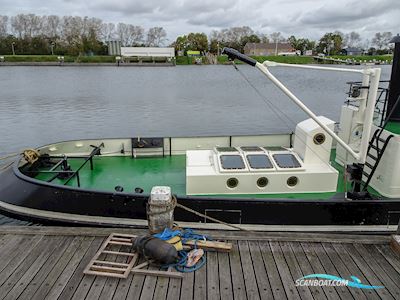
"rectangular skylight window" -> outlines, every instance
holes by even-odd
[[[226,170],[245,169],[245,165],[241,155],[221,155],[220,157],[221,167]]]
[[[272,154],[273,158],[277,164],[280,168],[300,168],[301,166],[300,162],[297,159],[293,154],[287,153],[281,153],[279,154]]]
[[[273,168],[273,166],[268,156],[263,154],[250,154],[246,156],[250,166],[253,169],[269,169]]]

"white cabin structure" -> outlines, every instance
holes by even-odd
[[[121,55],[124,57],[160,57],[171,58],[171,59],[175,57],[175,51],[173,47],[121,47]]]

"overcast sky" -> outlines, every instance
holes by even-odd
[[[400,31],[400,0],[282,0],[278,1],[264,0],[142,0],[0,0],[0,14],[11,16],[21,13],[34,13],[40,15],[56,14],[60,16],[67,15],[73,15],[97,17],[107,22],[123,22],[146,27],[163,26],[167,31],[169,40],[173,41],[177,35],[185,34],[189,32],[204,32],[208,34],[212,30],[235,26],[249,26],[258,32],[269,34],[275,31],[280,31],[286,37],[292,34],[297,36],[315,39],[319,39],[323,33],[338,30],[345,32],[358,31],[364,39],[371,39],[376,32],[391,31],[394,35]]]

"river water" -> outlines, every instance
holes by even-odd
[[[0,67],[0,156],[26,148],[69,139],[112,137],[155,136],[185,136],[284,133],[294,130],[295,124],[308,117],[256,69],[245,65],[238,66],[238,71],[231,66],[219,66],[135,67],[96,67],[92,66],[76,67]],[[275,68],[271,71],[317,114],[326,116],[336,121],[340,118],[340,105],[344,102],[347,89],[346,81],[361,80],[361,75],[354,73],[331,72],[285,68]],[[382,66],[382,80],[390,79],[390,66]]]

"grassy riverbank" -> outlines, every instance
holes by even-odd
[[[367,62],[370,61],[376,60],[377,61],[386,61],[386,60],[390,61],[393,59],[393,55],[384,55],[360,56],[353,56],[339,55],[335,55],[333,56],[327,56],[330,58],[346,60],[349,59],[358,61],[362,61],[366,60]]]
[[[4,61],[7,62],[15,63],[22,62],[20,63],[26,62],[33,63],[58,62],[58,56],[46,55],[4,55]],[[260,62],[267,60],[284,63],[295,64],[312,64],[317,62],[312,57],[306,56],[253,56],[253,58]],[[64,56],[64,63],[116,63],[115,56]],[[329,57],[343,59],[343,60],[350,59],[361,61],[370,61],[375,60],[379,61],[392,60],[392,56],[388,55],[374,56],[339,56],[331,56]],[[195,57],[178,56],[176,59],[176,65],[190,65],[195,63]],[[224,55],[217,58],[218,64],[228,64],[228,57]],[[205,57],[202,58],[203,64],[207,64],[207,60]],[[236,62],[239,64],[242,62],[238,61]],[[150,59],[146,60],[150,63]]]
[[[58,56],[54,55],[14,55],[16,56],[10,55],[4,55],[4,62],[58,62]],[[76,63],[116,63],[115,56],[64,56],[64,62],[71,63],[75,62]]]

